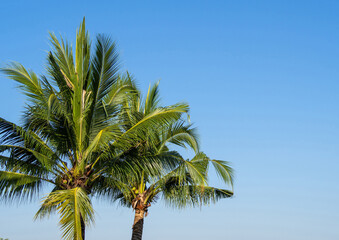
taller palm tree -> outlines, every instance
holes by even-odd
[[[63,239],[85,240],[85,229],[94,219],[91,197],[103,192],[107,182],[114,182],[114,176],[124,180],[133,172],[146,171],[154,174],[160,171],[167,164],[157,158],[147,159],[143,162],[130,161],[131,149],[135,149],[148,132],[160,124],[165,125],[180,118],[182,113],[188,112],[188,106],[184,104],[173,105],[157,111],[129,127],[124,120],[126,108],[124,99],[133,93],[134,83],[118,76],[118,56],[114,42],[108,37],[100,35],[95,39],[94,51],[91,55],[91,42],[83,20],[76,34],[75,54],[68,42],[51,34],[52,51],[48,53],[47,75],[40,77],[16,62],[1,70],[9,77],[18,82],[20,88],[27,97],[27,104],[21,127],[0,117],[0,198],[7,201],[24,200],[38,195],[40,189],[46,185],[51,185],[51,192],[44,198],[36,218],[44,217],[56,211],[60,214],[60,221]]]

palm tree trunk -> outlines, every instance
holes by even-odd
[[[132,229],[132,236],[131,240],[142,240],[143,226],[144,222],[144,218],[145,212],[144,210],[136,209],[135,210],[135,214],[134,223]]]
[[[81,232],[82,240],[85,240],[85,225],[82,215],[81,217]]]

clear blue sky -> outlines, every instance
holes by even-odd
[[[48,41],[48,31],[59,33],[74,42],[76,28],[84,15],[92,37],[99,33],[110,34],[118,43],[124,68],[134,74],[142,88],[146,89],[149,83],[161,79],[161,93],[164,105],[186,100],[191,106],[191,119],[199,129],[203,151],[213,158],[231,161],[236,171],[235,197],[201,209],[173,210],[159,203],[151,207],[145,223],[144,240],[192,239],[273,240],[339,240],[339,30],[339,1],[271,1],[99,1],[2,1],[0,11],[0,66],[14,59],[39,73],[43,73],[46,53],[50,49]],[[43,221],[33,222],[32,218],[40,203],[36,200],[29,204],[8,206],[0,205],[0,237],[16,240],[54,240],[61,239],[56,217]],[[106,202],[95,202],[96,214],[96,226],[87,232],[88,239],[130,239],[133,216],[132,210],[110,205]],[[14,83],[0,75],[0,116],[18,123],[24,106],[24,98],[15,87]],[[216,178],[211,181],[217,185]]]

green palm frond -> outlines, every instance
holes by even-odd
[[[193,180],[195,184],[199,184],[206,185],[207,183],[207,165],[206,161],[202,160],[198,160],[194,161],[192,160],[190,161],[184,161],[185,167],[186,167],[186,171],[190,174],[190,176]]]
[[[164,171],[165,174],[152,179],[150,188],[153,188],[160,193],[162,188],[167,188],[168,184],[174,184],[178,186],[189,185],[193,185],[202,184],[206,186],[207,182],[207,171],[208,161],[206,161],[206,155],[202,153],[198,153],[192,160],[184,160],[180,155],[176,158],[180,160],[175,167],[174,167],[169,171]]]
[[[92,62],[93,75],[93,79],[90,87],[96,102],[100,103],[108,94],[116,82],[118,78],[117,72],[119,68],[118,59],[118,55],[115,44],[109,37],[103,35],[99,35],[96,42],[94,58]]]
[[[159,80],[158,82],[151,87],[150,85],[149,87],[145,101],[144,111],[143,111],[145,115],[147,115],[153,111],[160,106],[158,106],[160,100],[159,97]]]
[[[7,121],[0,117],[0,153],[7,151],[16,159],[27,163],[32,163],[36,164],[47,171],[51,171],[55,166],[56,162],[59,160],[57,156],[49,146],[33,132],[22,128],[13,123]]]
[[[44,93],[41,82],[35,73],[26,69],[25,68],[25,67],[18,63],[13,63],[4,68],[0,69],[0,70],[10,78],[18,82],[19,84],[19,88],[23,91],[25,95],[29,97],[30,101],[38,103],[41,103],[43,99]]]
[[[53,53],[49,52],[48,56],[48,60],[47,71],[50,77],[50,82],[57,88],[58,92],[62,98],[67,100],[69,106],[70,104],[72,95],[72,91],[74,88],[74,83],[70,80],[74,78],[74,72],[73,59],[67,59],[73,57],[64,55],[69,50],[61,48],[58,44],[60,43],[56,42],[55,41],[54,46],[58,46]],[[58,41],[54,35],[53,40]],[[68,46],[63,46],[66,47]]]
[[[40,178],[30,175],[17,172],[5,171],[0,171],[0,200],[12,203],[12,202],[17,201],[29,200],[37,196],[41,187],[42,181]]]
[[[172,207],[181,208],[188,206],[194,207],[199,206],[208,205],[212,203],[216,203],[218,200],[231,197],[233,196],[233,192],[228,190],[222,189],[206,186],[195,185],[177,186],[174,184],[171,186],[167,186],[162,192],[163,198],[168,205]]]
[[[36,214],[35,219],[44,217],[49,216],[50,212],[57,211],[60,215],[60,219],[59,223],[61,227],[63,239],[68,240],[82,240],[82,225],[84,224],[88,226],[94,222],[94,213],[91,202],[87,194],[83,189],[78,187],[68,190],[57,190],[51,193],[43,200],[42,205],[40,209]]]
[[[53,76],[57,69],[63,76],[64,81],[67,81],[68,85],[72,85],[72,81],[70,80],[73,80],[75,75],[75,68],[74,64],[73,51],[71,46],[68,42],[63,40],[61,36],[60,38],[60,42],[58,39],[55,35],[54,33],[50,33],[50,41],[54,49],[53,50],[49,55],[49,57],[54,56],[52,62],[53,60],[53,68],[49,69],[50,74]],[[60,88],[61,92],[63,89]],[[58,68],[55,67],[58,66]]]
[[[128,98],[138,97],[138,90],[136,86],[135,81],[129,74],[127,71],[125,74],[122,74],[118,76],[116,83],[112,85],[109,91],[105,97],[104,96],[103,100],[107,105],[123,105]]]
[[[86,30],[85,23],[85,18],[83,18],[83,22],[80,24],[76,37],[75,61],[76,78],[72,80],[74,80],[74,84],[75,88],[74,92],[76,93],[77,92],[76,88],[78,87],[81,89],[86,89],[87,87],[88,82],[87,81],[89,76],[88,76],[90,68],[90,53],[91,43],[89,37],[88,31]]]
[[[185,125],[184,121],[180,121],[175,123],[168,129],[168,132],[163,133],[161,144],[158,148],[158,152],[161,152],[166,145],[166,144],[171,143],[184,148],[187,146],[192,149],[198,154],[199,150],[198,135],[195,128],[191,128],[191,125]]]
[[[147,135],[149,137],[153,137],[151,134],[156,131],[150,131],[151,129],[155,129],[161,126],[169,126],[174,121],[178,121],[183,113],[187,113],[189,108],[187,104],[176,104],[178,105],[169,106],[164,108],[160,108],[155,110],[137,122],[122,135],[123,140],[128,139],[145,139]],[[116,142],[119,144],[119,141]]]
[[[233,188],[234,175],[233,170],[230,166],[230,163],[226,161],[216,160],[210,160],[217,174],[225,183],[230,185]]]

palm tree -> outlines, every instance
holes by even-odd
[[[104,192],[108,182],[118,187],[114,179],[126,179],[134,172],[145,171],[154,175],[159,173],[167,163],[158,158],[146,159],[139,162],[131,161],[132,150],[138,148],[141,139],[145,139],[148,132],[160,125],[165,125],[178,119],[189,110],[187,104],[179,104],[157,110],[147,117],[137,121],[130,127],[125,122],[127,111],[124,98],[135,95],[133,83],[125,78],[120,78],[118,72],[118,56],[114,42],[108,37],[100,35],[96,38],[93,54],[91,56],[91,44],[84,20],[78,29],[76,37],[75,54],[68,42],[51,34],[52,51],[48,54],[47,75],[39,77],[18,63],[13,63],[2,70],[8,77],[16,81],[28,100],[21,127],[0,117],[0,198],[9,201],[22,201],[38,196],[39,191],[46,185],[52,186],[51,192],[44,198],[35,218],[41,218],[57,211],[60,215],[60,222],[63,239],[85,240],[85,227],[93,222],[94,217],[91,198]]]
[[[157,201],[162,196],[163,200],[170,206],[178,208],[183,208],[189,206],[199,206],[214,203],[220,199],[231,197],[234,192],[227,190],[208,186],[206,182],[206,174],[207,176],[206,165],[210,162],[218,167],[222,175],[230,180],[227,181],[232,181],[232,176],[227,176],[233,172],[226,163],[222,161],[213,160],[209,159],[206,155],[200,152],[193,159],[189,160],[181,159],[181,163],[170,171],[166,171],[157,177],[146,176],[143,171],[141,175],[126,183],[120,181],[120,189],[123,191],[118,195],[116,195],[116,199],[120,199],[120,203],[124,206],[131,207],[134,211],[134,220],[132,230],[132,240],[141,240],[143,231],[144,217],[148,215],[148,210],[152,203]]]
[[[216,171],[226,184],[232,185],[233,179],[233,172],[228,162],[209,159],[204,153],[200,152],[196,134],[194,129],[181,118],[179,119],[172,119],[170,123],[166,125],[160,125],[156,128],[148,129],[146,138],[140,140],[136,149],[134,149],[134,154],[129,154],[129,157],[139,162],[148,162],[149,159],[161,159],[161,162],[172,163],[162,167],[161,171],[155,173],[142,170],[143,171],[136,172],[127,179],[115,179],[111,192],[106,190],[105,194],[110,194],[115,199],[120,199],[121,204],[133,208],[135,214],[133,226],[132,240],[142,240],[144,218],[152,202],[156,201],[161,195],[168,204],[180,208],[187,206],[198,206],[211,203],[223,198],[231,197],[233,193],[232,191],[211,187],[207,185],[208,166],[211,162]],[[133,128],[134,125],[161,109],[166,108],[159,105],[159,92],[157,83],[152,88],[150,87],[144,102],[141,101],[141,94],[136,89],[136,93],[125,100],[128,111],[125,112],[125,121],[129,122],[128,129]],[[170,150],[171,143],[181,147],[189,147],[197,153],[192,160],[186,160],[176,151]]]

